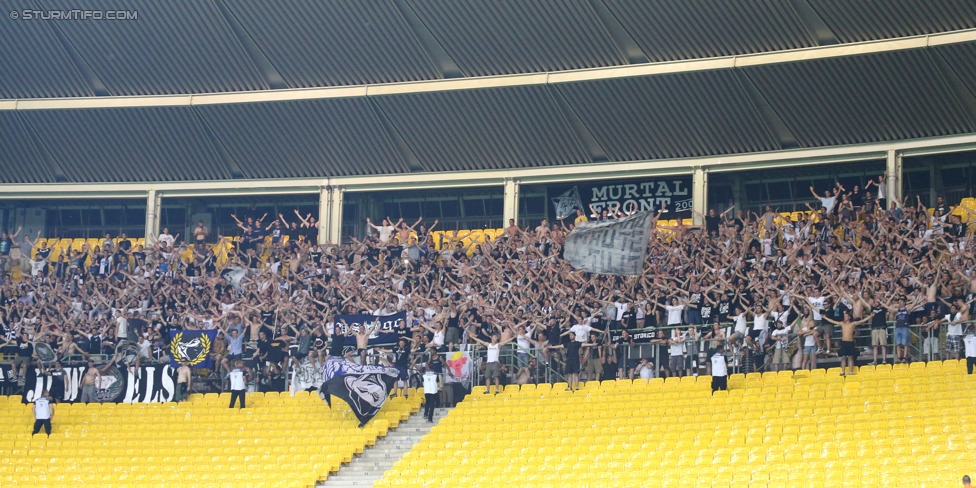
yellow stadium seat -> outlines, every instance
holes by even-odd
[[[55,434],[48,438],[10,433],[8,438],[0,433],[0,451],[7,460],[22,459],[22,469],[16,476],[21,483],[40,479],[41,483],[30,482],[30,486],[101,485],[178,485],[183,474],[193,475],[196,483],[236,485],[252,479],[227,472],[239,468],[277,474],[281,468],[300,474],[274,485],[291,486],[292,480],[300,486],[310,485],[337,469],[340,458],[347,459],[390,429],[385,415],[409,413],[419,405],[419,399],[408,402],[388,402],[379,415],[363,429],[358,429],[347,408],[330,408],[322,402],[310,402],[307,395],[278,396],[275,402],[251,406],[245,411],[228,410],[224,405],[204,401],[209,398],[220,399],[215,395],[192,395],[187,403],[166,405],[125,404],[58,405],[59,416],[54,423]],[[81,468],[93,455],[125,461],[120,464]],[[297,428],[304,418],[328,423],[328,429]],[[29,411],[19,404],[12,408],[8,397],[0,397],[5,409],[15,408],[29,416]],[[265,446],[273,457],[254,457],[255,446]],[[7,470],[5,462],[0,468],[0,483],[7,487]],[[189,424],[205,425],[206,433],[182,429]],[[317,462],[298,460],[290,453],[299,453]],[[179,468],[172,477],[164,478],[165,469]],[[68,426],[80,421],[83,429]],[[205,459],[207,469],[199,468]],[[8,449],[14,443],[22,447]],[[67,471],[73,478],[63,477]]]
[[[736,376],[744,387],[730,392],[703,393],[698,384],[709,385],[709,378],[656,381],[653,388],[645,382],[603,382],[598,390],[583,389],[586,395],[531,396],[532,405],[519,403],[527,397],[474,397],[478,409],[458,407],[437,428],[449,429],[423,447],[425,451],[460,453],[474,466],[502,457],[547,452],[550,459],[533,455],[525,459],[552,468],[557,461],[568,458],[578,443],[586,444],[592,457],[616,474],[629,462],[632,468],[643,465],[621,450],[634,445],[635,452],[666,452],[672,462],[649,469],[632,478],[607,478],[599,471],[566,479],[568,483],[640,487],[649,476],[665,486],[700,486],[703,479],[710,486],[785,486],[792,483],[814,486],[862,486],[860,477],[843,475],[854,470],[876,475],[890,469],[881,464],[902,456],[921,460],[926,466],[947,462],[950,442],[966,442],[955,417],[950,420],[940,413],[972,404],[972,389],[958,389],[959,398],[946,398],[946,373],[927,367],[904,369],[904,377],[885,380],[877,371],[846,379],[821,369],[815,372]],[[667,425],[618,423],[612,418],[592,418],[588,413],[601,404],[615,411],[633,411],[635,419],[656,411],[684,429],[670,432]],[[585,430],[581,436],[557,434],[552,441],[515,434],[502,419],[525,418],[514,430],[520,432],[537,422]],[[552,479],[530,478],[533,469],[519,467],[500,470],[507,482],[529,486],[552,484]],[[466,434],[494,439],[487,450],[463,447],[453,440]],[[404,478],[402,470],[396,468],[386,473],[379,486]],[[456,413],[478,413],[458,422],[449,422]],[[925,424],[912,424],[920,412],[925,412]],[[474,477],[451,480],[462,484]],[[794,465],[803,465],[805,470],[789,469]],[[976,433],[976,421],[967,424]],[[543,413],[531,415],[526,408]]]

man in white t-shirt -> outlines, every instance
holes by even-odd
[[[734,328],[733,326],[733,331],[728,340],[733,343],[737,343],[743,340],[748,333],[748,327],[746,314],[740,305],[735,308],[735,314],[733,318]]]
[[[500,348],[514,338],[510,338],[503,342],[499,342],[500,336],[496,333],[491,335],[491,342],[489,343],[475,337],[471,338],[486,347],[485,382],[486,389],[483,393],[488,394],[493,380],[495,385],[495,394],[500,393],[500,377],[501,373],[500,352]]]
[[[647,359],[643,357],[634,371],[641,379],[646,380],[652,379],[657,377],[657,373],[655,370],[654,364]]]
[[[963,322],[967,321],[968,317],[964,316],[962,309],[963,302],[960,300],[958,305],[952,305],[950,308],[950,315],[946,315],[949,321],[946,338],[946,359],[949,359],[949,355],[952,354],[952,359],[958,360],[962,351],[963,329]]]
[[[968,327],[968,333],[964,336],[963,341],[967,366],[967,371],[969,375],[973,374],[974,366],[976,366],[976,331],[971,323]]]
[[[613,304],[616,309],[616,315],[614,320],[621,321],[624,314],[629,309],[629,305],[625,302],[621,302],[618,298]]]
[[[423,387],[425,395],[425,404],[424,417],[429,423],[433,423],[434,412],[436,408],[439,397],[438,394],[438,375],[434,372],[429,370],[423,374]]]
[[[227,374],[230,384],[231,395],[229,408],[234,408],[236,399],[240,398],[240,409],[245,408],[245,398],[247,378],[250,374],[249,369],[245,367],[242,359],[235,362],[235,368]]]
[[[116,341],[127,340],[129,335],[128,326],[128,322],[127,313],[123,310],[118,310],[116,313],[117,315],[115,319],[116,321]]]
[[[759,349],[764,333],[768,333],[768,318],[762,306],[757,304],[755,307],[753,314],[753,327],[750,329],[746,338],[747,342],[752,349]]]
[[[671,305],[665,305],[664,307],[667,313],[667,326],[676,326],[682,324],[682,315],[686,307],[686,303],[680,301],[676,298],[671,298]]]
[[[587,319],[583,321],[584,323],[572,325],[569,331],[562,333],[567,334],[572,331],[575,335],[577,342],[583,343],[587,342],[587,338],[589,337],[589,333],[594,330],[590,325],[591,319]],[[597,332],[603,332],[598,330]]]
[[[384,219],[381,226],[377,226],[371,222],[371,218],[367,218],[367,225],[378,231],[380,244],[388,244],[396,229],[396,225],[399,225],[403,221],[402,217],[396,224],[391,225],[391,221],[388,216],[387,219]]]
[[[817,350],[818,350],[817,341],[817,332],[813,324],[813,320],[809,318],[803,318],[801,324],[801,328],[798,335],[803,338],[802,348],[802,356],[801,369],[812,369],[816,368]]]
[[[158,243],[165,243],[167,247],[173,247],[175,241],[175,237],[169,233],[168,228],[164,227],[157,239]]]
[[[825,190],[823,196],[818,195],[815,191],[813,186],[810,186],[810,190],[812,195],[816,198],[820,200],[826,214],[830,214],[837,200],[837,196],[832,193],[831,189]]]
[[[815,295],[812,288],[808,286],[806,299],[811,306],[813,318],[813,327],[817,332],[821,340],[821,345],[827,349],[816,352],[823,352],[830,353],[832,346],[831,338],[833,331],[833,324],[823,321],[822,314],[824,310],[826,300],[826,296],[822,295]]]
[[[32,411],[34,415],[35,419],[32,435],[38,434],[43,426],[47,435],[50,436],[52,428],[51,421],[54,415],[54,406],[51,402],[51,398],[47,389],[44,389],[42,395],[35,400],[32,406]]]
[[[777,320],[775,323],[775,330],[771,333],[771,338],[774,343],[773,363],[776,372],[780,371],[786,367],[789,360],[787,347],[789,339],[789,332],[781,321]]]
[[[676,376],[680,377],[684,376],[685,370],[684,366],[685,338],[677,329],[674,329],[672,338],[668,340],[669,348],[669,376]]]
[[[727,390],[727,383],[728,369],[725,355],[724,354],[724,347],[720,345],[716,350],[715,354],[711,357],[712,383],[712,391],[713,393],[720,390]]]

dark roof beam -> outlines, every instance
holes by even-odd
[[[830,28],[816,12],[809,3],[808,0],[789,0],[789,3],[792,7],[796,15],[810,35],[820,46],[840,44],[839,40]]]
[[[732,72],[736,82],[752,103],[755,108],[757,113],[764,122],[767,128],[779,142],[782,149],[791,149],[800,147],[800,144],[790,129],[746,73],[740,69],[734,69]]]
[[[86,81],[92,93],[96,96],[111,96],[112,94],[98,76],[89,64],[72,44],[59,26],[59,22],[43,22],[52,30],[53,34],[81,75]],[[34,8],[41,11],[41,7],[35,3]]]
[[[630,64],[642,64],[651,62],[648,57],[634,40],[634,38],[625,30],[623,26],[606,6],[602,0],[590,0],[590,4],[600,21],[602,25],[610,36],[617,48]]]
[[[971,121],[976,121],[976,94],[968,88],[966,84],[956,71],[952,68],[952,64],[947,61],[942,53],[928,49],[923,50],[937,69],[938,74],[962,107],[964,107]]]
[[[402,17],[422,46],[427,57],[444,78],[461,78],[466,77],[457,64],[440,44],[413,9],[402,0],[392,0]]]
[[[61,164],[53,155],[51,151],[47,148],[43,139],[39,137],[37,132],[30,123],[27,117],[22,113],[18,113],[17,118],[19,122],[31,135],[33,139],[34,145],[41,156],[47,163],[50,171],[55,177],[55,181],[59,183],[63,183],[69,181],[65,172]]]
[[[268,87],[272,89],[286,89],[291,88],[282,77],[279,71],[271,62],[239,21],[225,4],[223,0],[214,0],[215,5],[221,14],[252,63],[256,66]]]
[[[607,153],[583,122],[577,113],[566,99],[560,90],[552,85],[546,85],[546,92],[555,105],[559,108],[562,115],[576,136],[576,138],[580,145],[586,152],[592,163],[610,162],[610,159]]]
[[[214,151],[218,155],[233,179],[241,179],[248,178],[248,175],[244,174],[240,167],[223,145],[223,143],[218,137],[210,125],[206,117],[203,116],[196,107],[191,107],[190,112],[204,130],[206,137]],[[270,160],[267,164],[274,164]]]
[[[391,122],[373,97],[366,100],[375,117],[380,123],[384,131],[397,149],[403,161],[405,161],[410,172],[414,173],[429,172],[430,170],[424,166],[416,155],[410,148],[406,141]]]

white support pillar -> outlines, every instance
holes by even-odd
[[[331,196],[331,187],[327,186],[322,186],[319,190],[318,232],[317,236],[317,245],[323,245],[330,242],[330,231],[329,224],[331,216],[330,212]]]
[[[343,202],[345,189],[340,186],[332,186],[329,192],[328,217],[328,241],[335,244],[341,244],[341,236],[343,209]]]
[[[703,215],[707,214],[708,198],[708,173],[703,167],[695,167],[693,174],[692,191],[692,207],[694,211]],[[698,215],[693,213],[693,225],[704,225],[703,219]]]
[[[147,199],[144,238],[149,239],[150,236],[159,236],[159,216],[161,200],[161,196],[153,189],[149,189],[147,192]]]
[[[897,150],[888,150],[886,160],[886,196],[889,203],[885,203],[890,207],[890,202],[894,201],[901,202],[903,185],[902,174],[903,170],[902,155]]]
[[[504,182],[503,219],[503,227],[509,227],[509,220],[514,220],[518,226],[519,181],[506,178]]]

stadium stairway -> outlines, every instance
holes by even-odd
[[[331,488],[370,487],[407,452],[443,418],[447,415],[448,409],[436,409],[434,423],[429,423],[424,420],[422,411],[415,413],[405,422],[400,424],[395,431],[391,430],[387,436],[378,440],[372,447],[368,447],[348,464],[341,467],[337,473],[331,476],[324,482],[317,486],[324,488]]]

